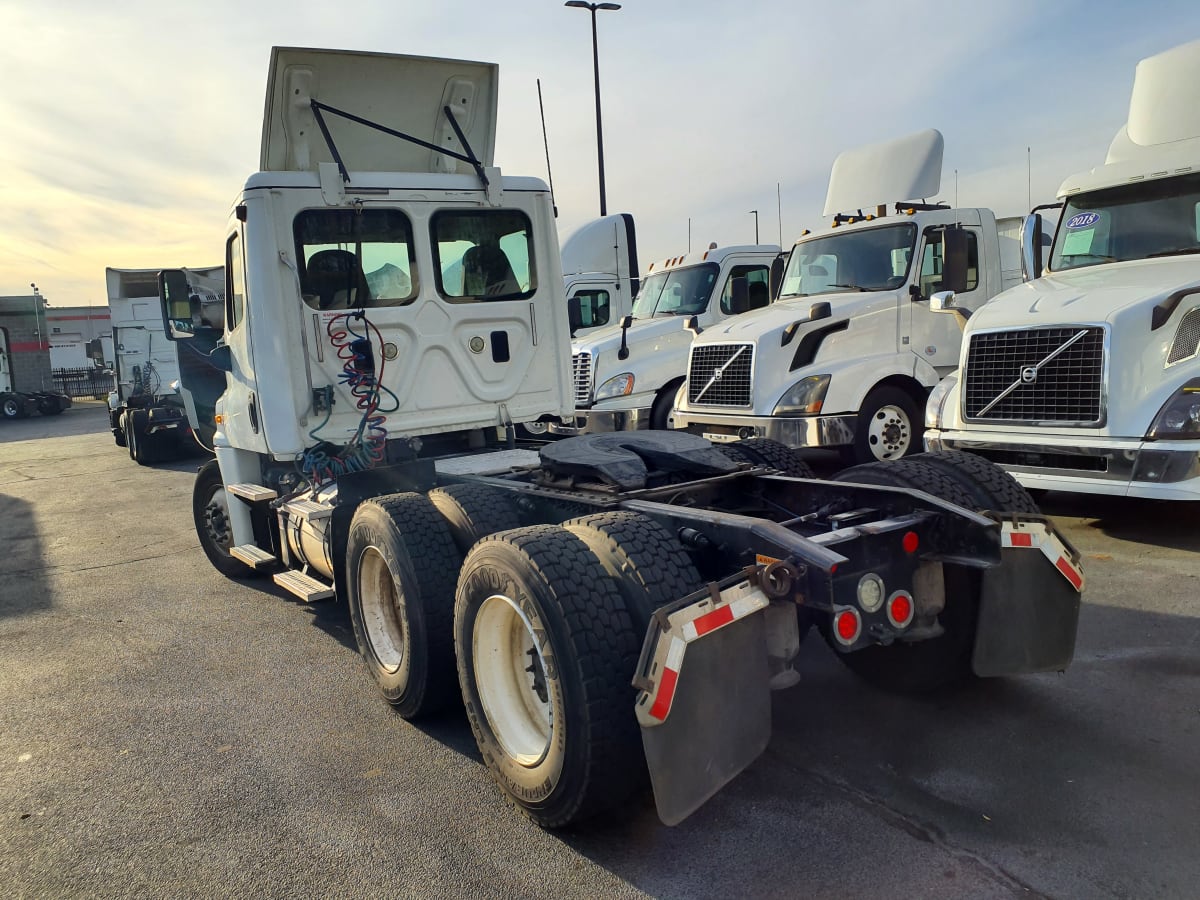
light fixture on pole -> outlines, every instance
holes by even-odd
[[[755,245],[759,244],[759,221],[758,210],[757,209],[749,211],[749,213],[754,215],[755,219]]]
[[[600,216],[606,215],[606,200],[600,92],[596,22],[596,10],[620,10],[620,4],[607,2],[599,3],[585,2],[585,0],[568,0],[564,3],[565,7],[588,9],[591,13],[594,73],[599,184]]]

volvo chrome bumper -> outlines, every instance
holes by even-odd
[[[1138,439],[1114,440],[1105,444],[1084,445],[1046,440],[1024,443],[1001,440],[982,439],[978,433],[929,429],[925,434],[926,450],[961,450],[975,453],[1001,465],[1026,487],[1083,492],[1200,500],[1200,442],[1143,441]]]
[[[650,428],[651,407],[633,409],[615,410],[592,409],[588,410],[577,410],[574,427],[551,422],[549,428],[550,432],[557,435],[568,436],[583,434],[629,431]]]
[[[674,414],[674,426],[717,442],[756,437],[770,438],[795,448],[842,446],[852,444],[857,416],[853,414],[830,416],[778,417],[735,416],[706,414],[702,416],[677,410]]]

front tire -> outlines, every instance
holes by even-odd
[[[12,394],[4,394],[0,400],[0,414],[3,418],[12,420],[22,417],[24,410],[23,404],[18,397]]]
[[[622,596],[583,542],[560,526],[534,526],[491,536],[476,544],[464,563],[457,594],[454,631],[461,689],[471,726],[487,768],[512,804],[542,827],[561,827],[622,804],[644,781],[644,768],[630,682],[641,646]]]
[[[229,499],[224,487],[218,463],[214,458],[199,469],[193,490],[193,518],[202,549],[214,567],[226,577],[246,577],[254,571],[230,554],[233,544],[232,527],[229,517]]]
[[[876,388],[868,393],[858,414],[854,442],[850,449],[853,461],[859,463],[896,460],[922,449],[923,419],[913,398],[900,388],[885,385]]]
[[[461,558],[445,525],[427,497],[413,492],[381,496],[360,504],[351,521],[346,543],[346,585],[349,611],[359,652],[382,694],[404,719],[414,719],[441,709],[456,696],[452,635],[455,584]]]

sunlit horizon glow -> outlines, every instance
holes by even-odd
[[[830,165],[840,150],[934,126],[946,136],[941,198],[960,205],[992,207],[999,216],[1021,214],[1029,204],[1049,201],[1065,176],[1102,163],[1109,142],[1124,120],[1136,61],[1200,35],[1200,12],[1193,3],[1165,0],[1115,8],[1073,0],[1047,7],[1028,0],[989,5],[936,2],[912,6],[883,2],[836,4],[771,0],[737,8],[711,0],[630,0],[598,22],[608,209],[635,215],[640,264],[687,251],[689,217],[693,247],[754,242],[754,208],[763,242],[791,243],[803,228],[818,227]],[[236,193],[257,165],[267,64],[271,45],[321,46],[494,61],[500,64],[500,104],[496,158],[504,173],[547,177],[535,79],[542,83],[561,239],[598,214],[590,25],[556,0],[515,0],[502,4],[458,0],[406,5],[365,0],[335,17],[312,0],[240,4],[219,0],[187,9],[141,0],[97,5],[76,0],[47,0],[36,5],[0,0],[0,26],[7,39],[0,55],[0,120],[6,124],[0,147],[0,295],[27,295],[32,281],[53,306],[105,305],[104,269],[218,265],[227,218]],[[776,184],[782,199],[782,229],[776,203]]]

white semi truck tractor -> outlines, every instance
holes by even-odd
[[[236,197],[225,238],[226,302],[222,337],[205,356],[224,379],[195,387],[215,391],[215,457],[197,475],[192,508],[202,547],[219,572],[238,577],[263,574],[306,601],[334,597],[347,603],[358,647],[377,689],[405,720],[462,700],[487,768],[511,803],[544,827],[559,827],[625,803],[649,774],[661,817],[671,824],[689,815],[761,753],[770,737],[771,690],[793,685],[801,638],[814,623],[851,670],[890,689],[921,689],[967,677],[1063,669],[1072,657],[1083,578],[1078,557],[1013,480],[991,464],[965,454],[938,454],[888,466],[851,469],[840,482],[787,477],[732,444],[720,450],[697,436],[670,432],[583,435],[541,444],[515,442],[515,423],[575,414],[568,317],[549,190],[539,179],[504,175],[493,164],[498,68],[480,62],[276,47],[271,59],[260,167]],[[165,328],[179,344],[196,340],[197,300],[183,271],[166,270],[159,277]]]
[[[36,412],[46,416],[55,416],[72,406],[72,399],[64,393],[43,390],[31,391],[16,390],[13,363],[11,355],[12,349],[8,329],[0,326],[0,417],[7,419],[24,418]]]
[[[576,340],[572,347],[572,372],[574,379],[576,414],[573,423],[552,426],[550,430],[558,435],[669,428],[671,411],[686,374],[688,349],[696,332],[768,304],[771,267],[781,252],[777,245],[758,245],[713,247],[659,261],[649,267],[629,314],[614,324]]]
[[[716,441],[765,438],[796,448],[838,449],[853,463],[893,460],[920,451],[924,399],[941,378],[957,365],[961,332],[955,321],[930,310],[929,297],[953,284],[964,308],[975,309],[1022,279],[1018,219],[998,221],[990,209],[949,207],[920,201],[940,192],[943,135],[933,129],[842,153],[833,165],[824,212],[833,219],[827,228],[803,234],[792,248],[777,291],[778,299],[768,309],[709,327],[691,343],[687,383],[674,410],[674,426]]]
[[[188,453],[195,447],[191,422],[197,421],[193,413],[189,421],[189,395],[179,387],[181,365],[178,353],[186,353],[166,338],[158,294],[158,268],[129,269],[109,267],[106,274],[112,332],[115,388],[108,397],[110,428],[117,446],[127,448],[130,458],[142,466]],[[223,314],[223,297],[214,290],[200,289],[204,300],[198,304],[195,326],[200,332]],[[220,266],[204,269],[187,270],[210,284],[224,287],[224,276]]]
[[[1030,271],[1041,276],[1002,295],[967,320],[959,368],[931,394],[926,411],[926,445],[934,449],[964,449],[1000,464],[1030,489],[1200,501],[1200,103],[1200,42],[1191,42],[1138,63],[1127,122],[1114,139],[1104,165],[1066,179],[1057,193],[1063,206],[1045,269],[1033,241],[1025,246]],[[936,300],[950,311],[958,307],[957,294]],[[1037,231],[1037,213],[1026,220],[1029,232]]]

